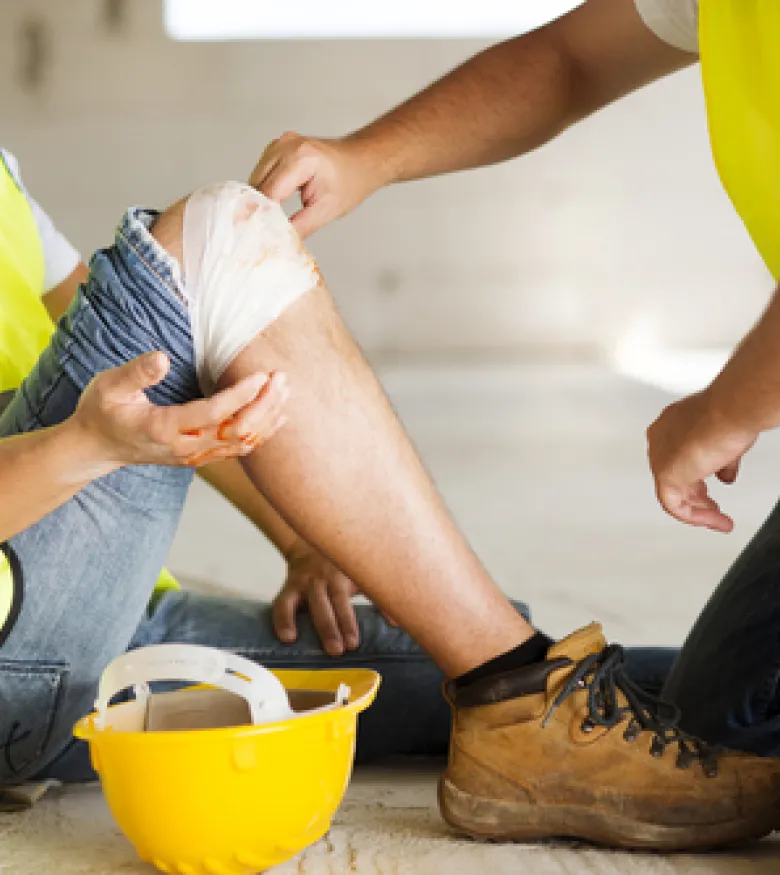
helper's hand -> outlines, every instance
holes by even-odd
[[[710,391],[705,390],[668,406],[648,430],[648,454],[659,502],[670,515],[690,525],[707,527],[715,531],[730,532],[733,528],[733,520],[721,511],[717,503],[709,495],[705,479],[714,475],[724,483],[732,484],[736,479],[742,457],[754,444],[758,435],[740,428],[720,413],[714,412]]]
[[[294,643],[298,634],[296,616],[299,611],[307,607],[311,615],[313,624],[321,640],[323,648],[330,656],[340,656],[347,650],[355,650],[359,645],[359,631],[352,597],[360,593],[358,587],[312,546],[299,539],[287,553],[288,573],[284,586],[273,602],[273,623],[276,634],[283,643]],[[396,625],[392,619],[383,613],[388,623]]]
[[[218,460],[247,454],[273,435],[283,423],[282,411],[287,394],[283,375],[255,374],[207,399],[201,399],[177,406],[163,407],[151,403],[143,390],[163,381],[171,362],[160,352],[147,354],[125,364],[97,375],[83,393],[72,421],[95,446],[95,463],[117,467],[128,464],[150,464],[180,466],[195,466]]]
[[[350,212],[372,193],[388,181],[382,176],[381,163],[365,154],[360,141],[348,139],[341,140],[308,138],[292,132],[287,132],[267,146],[250,177],[250,184],[259,189],[267,197],[281,203],[299,191],[302,207],[290,219],[301,237],[306,237],[330,222]]]

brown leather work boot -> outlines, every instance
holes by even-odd
[[[656,700],[638,688],[625,674],[622,648],[607,645],[596,623],[549,648],[547,660],[457,689],[450,682],[445,689],[454,711],[449,764],[439,783],[439,801],[444,818],[457,829],[476,838],[525,841],[557,837],[568,837],[617,847],[674,850],[709,848],[764,836],[780,824],[780,760],[716,751],[676,728],[677,710]]]

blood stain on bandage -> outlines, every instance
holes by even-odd
[[[315,288],[321,280],[320,274],[282,208],[245,184],[230,182],[193,192],[186,202],[183,221],[183,272],[186,277],[198,377],[204,396],[212,395],[227,367],[246,347],[300,297]]]
[[[237,225],[250,219],[260,208],[260,204],[256,202],[248,202],[244,201],[234,212],[234,224]]]

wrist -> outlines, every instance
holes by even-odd
[[[749,407],[741,403],[739,395],[733,392],[726,381],[722,380],[720,375],[702,393],[705,399],[706,418],[707,428],[711,431],[736,437],[742,440],[754,439],[759,433],[774,426],[761,423],[755,413],[750,411]]]
[[[285,560],[289,563],[299,560],[307,555],[311,552],[311,547],[304,539],[296,535],[283,550],[281,547],[280,550]]]
[[[68,459],[68,473],[72,478],[88,482],[110,473],[122,467],[124,463],[118,461],[107,441],[86,424],[77,412],[56,427],[57,439]]]
[[[342,141],[343,145],[350,150],[352,157],[365,167],[363,177],[370,181],[370,191],[366,192],[366,197],[384,187],[403,180],[401,156],[401,144],[394,142],[392,135],[392,126],[376,122],[347,136]]]

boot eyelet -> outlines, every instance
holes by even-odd
[[[629,727],[625,731],[623,735],[624,742],[630,743],[635,742],[639,736],[639,732],[634,728]]]
[[[658,744],[656,740],[654,740],[649,750],[650,755],[657,759],[662,757],[666,748],[662,745]]]
[[[595,729],[595,725],[590,718],[585,718],[582,722],[580,726],[580,730],[585,734],[589,734]]]

